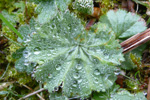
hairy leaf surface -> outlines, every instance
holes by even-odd
[[[116,34],[116,38],[127,38],[141,32],[145,30],[146,28],[144,20],[141,20],[143,19],[139,16],[133,13],[129,13],[131,12],[127,13],[127,12],[123,10],[119,10],[115,12],[115,11],[112,10],[110,11],[105,15],[100,18],[100,22],[108,24],[111,29],[112,27],[112,29],[115,33]]]
[[[63,89],[63,93],[69,97],[72,96],[86,97],[90,94],[92,90],[100,91],[104,91],[112,86],[117,77],[114,74],[115,66],[121,63],[119,62],[124,60],[121,52],[122,52],[121,48],[117,40],[115,40],[115,36],[111,29],[107,25],[98,23],[99,24],[94,25],[90,31],[86,31],[83,25],[82,21],[68,11],[66,12],[57,14],[57,16],[50,21],[44,24],[37,24],[35,28],[36,30],[34,35],[32,35],[31,40],[26,43],[27,45],[26,49],[29,55],[25,57],[28,61],[38,63],[38,65],[34,72],[34,77],[39,81],[45,83],[45,87],[51,92],[60,85],[62,84]]]
[[[136,94],[132,94],[126,90],[120,89],[119,88],[117,85],[114,85],[114,86],[110,88],[110,89],[105,92],[93,93],[93,97],[92,100],[146,100],[146,99],[143,93],[141,92],[140,92]]]
[[[125,90],[121,90],[123,91],[120,91],[116,94],[112,95],[112,98],[109,100],[147,100],[143,94],[144,93],[138,93],[134,95],[135,94],[131,94],[127,91]]]
[[[93,9],[94,5],[93,4],[93,0],[75,0],[75,2],[73,2],[73,9],[75,9],[80,12],[83,13],[88,14],[92,14],[93,13]]]
[[[37,11],[38,15],[37,21],[42,24],[47,22],[49,20],[56,16],[59,11],[59,10],[64,11],[68,8],[68,6],[71,1],[72,0],[43,0],[45,1],[40,0],[36,0],[38,4],[36,11]]]

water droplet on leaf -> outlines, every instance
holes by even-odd
[[[95,78],[94,81],[97,85],[99,83],[98,78]]]
[[[56,87],[55,86],[54,91],[58,91],[59,89],[60,88]]]
[[[81,64],[77,64],[76,67],[77,70],[81,70],[82,68]]]
[[[53,76],[51,73],[48,77],[48,78],[52,78]]]
[[[76,73],[73,73],[73,77],[76,79],[80,78],[80,76],[78,72],[74,72]]]
[[[78,83],[81,83],[82,81],[82,79],[80,79],[79,78]]]
[[[41,53],[40,51],[33,52],[35,53],[33,54],[37,55]]]
[[[61,65],[59,64],[58,64],[54,67],[56,67],[56,70],[60,70],[61,69]]]
[[[23,51],[23,56],[26,58],[29,56],[28,51],[24,50],[26,51]]]
[[[35,47],[34,50],[35,51],[39,51],[42,50],[38,47]]]
[[[100,75],[100,71],[97,69],[94,70],[94,75]]]
[[[77,82],[78,81],[74,80],[72,85],[73,87],[77,87]]]
[[[51,54],[47,54],[47,56],[51,56]]]

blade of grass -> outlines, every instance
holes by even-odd
[[[9,38],[5,35],[3,33],[3,36],[13,43],[20,47],[22,47],[22,45]]]
[[[18,38],[19,36],[22,40],[23,38],[23,36],[12,26],[14,25],[11,25],[7,19],[1,14],[0,13],[0,18],[10,29],[18,35]]]
[[[5,71],[1,77],[0,76],[0,80],[2,80],[6,73],[10,64],[11,63],[8,63]]]
[[[144,6],[148,7],[150,6],[146,3],[142,1],[136,0],[132,0],[138,4],[140,4]]]

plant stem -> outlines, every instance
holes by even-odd
[[[145,43],[150,40],[150,28],[145,31],[141,33],[139,33],[133,36],[126,40],[121,43],[120,44],[123,49],[123,53],[126,53],[132,50]]]
[[[150,77],[149,79],[148,87],[147,94],[147,100],[150,100]]]
[[[33,93],[34,91],[34,90],[28,86],[24,84],[23,85],[23,86],[32,91]],[[45,100],[41,95],[37,94],[36,94],[41,100]]]
[[[31,93],[17,100],[20,100],[25,99],[31,96],[36,94],[45,90],[46,89],[42,88],[41,89]]]
[[[0,76],[0,80],[4,77],[7,71],[10,64],[11,63],[8,63],[5,71],[1,77]]]

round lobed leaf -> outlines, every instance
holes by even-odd
[[[29,55],[25,57],[28,61],[39,63],[35,70],[33,76],[39,81],[45,83],[45,88],[51,92],[60,85],[62,84],[63,89],[63,93],[69,97],[74,96],[85,97],[91,94],[92,90],[100,91],[104,91],[112,86],[116,79],[114,72],[115,68],[114,66],[120,64],[120,61],[124,60],[122,53],[122,50],[117,40],[115,40],[115,36],[111,29],[107,25],[99,23],[92,27],[91,31],[86,31],[83,25],[82,26],[82,21],[68,11],[67,12],[58,14],[57,16],[50,21],[44,24],[37,24],[35,28],[36,30],[35,34],[30,38],[30,41],[26,42],[27,46],[26,49]]]

